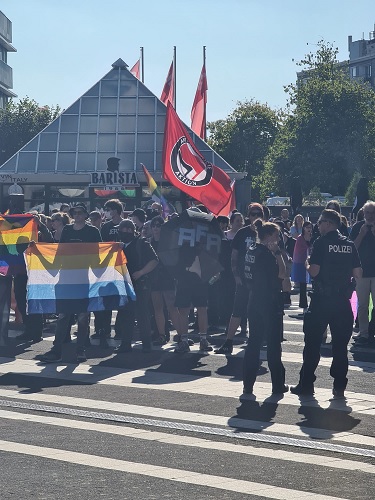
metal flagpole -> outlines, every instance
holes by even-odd
[[[143,84],[144,82],[144,47],[140,47],[140,51],[141,67],[141,80]]]
[[[204,99],[204,141],[207,141],[207,131],[206,122],[207,124],[206,117],[206,103]],[[203,46],[203,65],[205,73],[206,73],[206,46]]]
[[[176,46],[174,46],[173,55],[173,77],[174,91],[174,95],[173,104],[175,111],[176,109]]]

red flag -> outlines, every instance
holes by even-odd
[[[207,92],[208,87],[207,85],[206,70],[205,65],[203,65],[197,89],[191,112],[191,129],[200,137],[206,141],[206,114]]]
[[[140,60],[138,60],[130,70],[131,73],[138,79],[140,79]]]
[[[160,100],[166,105],[167,105],[168,101],[171,102],[174,107],[174,88],[175,84],[174,79],[174,65],[173,61],[172,61],[164,86],[161,96]]]
[[[227,205],[216,215],[218,216],[229,216],[231,213],[236,207],[235,185],[235,180],[233,180],[231,184],[231,191],[230,198]]]
[[[224,171],[208,162],[199,151],[193,142],[185,127],[179,118],[171,103],[168,103],[164,132],[163,159],[164,177],[174,186],[205,205],[210,211],[216,215],[224,207],[228,204],[232,192],[229,177]]]

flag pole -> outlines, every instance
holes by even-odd
[[[205,108],[204,111],[204,138],[205,142],[207,141],[207,137],[206,114],[206,104],[204,103]],[[206,46],[203,46],[203,63],[204,71],[206,71]]]
[[[144,47],[140,47],[140,51],[141,67],[141,80],[143,84],[144,82]]]
[[[173,76],[174,86],[174,99],[173,105],[175,110],[176,108],[176,46],[174,46],[173,53],[173,72],[174,72]]]

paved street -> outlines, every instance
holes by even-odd
[[[199,354],[199,342],[186,354],[174,354],[172,343],[145,355],[138,347],[131,353],[116,355],[112,350],[119,342],[112,339],[110,349],[100,349],[96,340],[87,352],[89,361],[80,365],[74,364],[74,344],[66,344],[61,364],[41,365],[37,357],[52,346],[53,335],[46,331],[44,341],[34,345],[27,344],[2,348],[0,360],[0,431],[1,499],[145,499],[288,499],[375,499],[375,392],[374,387],[375,349],[361,347],[350,353],[349,382],[346,400],[332,400],[330,370],[330,344],[323,345],[321,363],[317,372],[316,393],[314,397],[298,397],[289,393],[282,397],[271,396],[271,384],[266,362],[262,363],[255,389],[256,401],[240,403],[243,339],[237,337],[233,356]],[[296,384],[301,363],[303,343],[302,322],[289,316],[300,312],[295,304],[285,315],[283,352],[288,384]],[[219,345],[224,335],[218,334],[211,337],[213,343]],[[21,332],[11,331],[13,337]]]

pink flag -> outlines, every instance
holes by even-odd
[[[174,96],[175,92],[174,85],[175,87],[174,76],[174,65],[173,61],[172,61],[164,86],[161,96],[160,100],[166,105],[167,105],[169,100],[174,107]]]
[[[205,65],[203,65],[197,89],[191,112],[191,129],[200,137],[205,140],[206,138],[206,114],[207,92],[208,87],[207,85],[206,70]]]
[[[130,70],[131,73],[138,79],[140,79],[140,60],[138,60]]]

